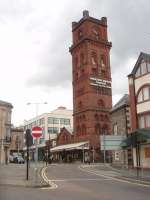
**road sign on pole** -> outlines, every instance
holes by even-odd
[[[38,126],[36,126],[32,128],[32,135],[34,138],[38,138],[42,136],[42,128]]]
[[[33,142],[33,139],[31,134],[31,130],[29,129],[27,129],[26,132],[25,136],[26,140],[27,152],[27,166],[26,170],[27,168],[26,176],[26,180],[29,180],[29,147],[32,146]]]

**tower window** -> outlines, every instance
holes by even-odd
[[[100,58],[100,65],[102,70],[105,70],[106,62],[105,56],[103,55],[101,55]]]
[[[93,53],[92,51],[91,60],[92,65],[97,65],[97,55],[94,51]]]
[[[83,37],[83,32],[80,30],[79,30],[78,34],[78,38],[80,41]]]
[[[99,38],[99,32],[97,28],[96,27],[92,29],[92,35],[94,39],[98,40]]]

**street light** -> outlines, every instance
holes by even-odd
[[[31,105],[34,104],[35,106],[36,118],[38,115],[39,105],[42,104],[49,104],[46,102],[32,102],[34,103],[28,102],[27,105]]]
[[[38,177],[37,170],[38,156],[38,146],[37,148],[38,142],[38,138],[36,138],[35,143],[35,156],[36,154],[35,161],[35,185],[37,183]],[[34,103],[28,102],[27,105],[31,105],[34,104],[35,105],[35,109],[36,115],[35,117],[38,117],[38,112],[40,103],[41,104],[49,104],[46,102],[32,102]]]

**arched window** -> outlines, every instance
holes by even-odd
[[[92,37],[97,40],[100,38],[99,33],[99,29],[97,27],[93,27],[92,32]]]
[[[83,32],[80,30],[79,30],[78,34],[78,38],[80,41],[83,37]]]
[[[100,55],[100,66],[102,70],[105,70],[106,66],[106,57],[104,55]]]
[[[102,134],[104,135],[108,135],[108,128],[107,124],[104,124],[102,128]]]
[[[139,91],[137,97],[137,102],[140,103],[145,101],[150,100],[150,85],[146,85],[142,87]]]
[[[97,54],[94,52],[92,52],[91,57],[91,64],[93,65],[97,65]]]
[[[94,116],[96,120],[99,120],[99,117],[97,113],[94,115]]]

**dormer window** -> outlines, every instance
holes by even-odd
[[[144,62],[146,61],[142,60],[141,63],[138,68],[136,72],[135,77],[138,77],[142,75],[146,74],[150,72],[150,63],[148,62]]]

